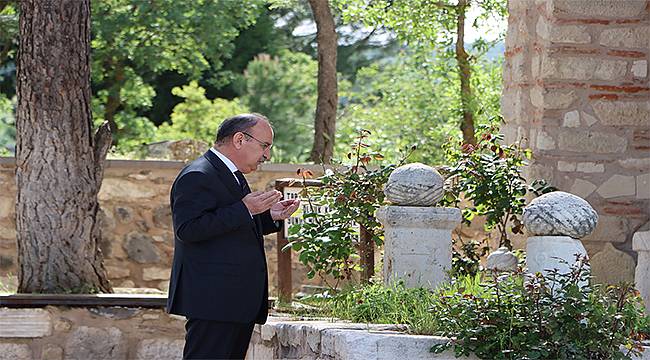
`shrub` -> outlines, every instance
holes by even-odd
[[[553,271],[546,277],[540,274],[530,275],[523,273],[492,273],[489,279],[482,284],[480,293],[462,292],[440,297],[430,311],[441,315],[438,319],[438,334],[452,339],[446,344],[433,346],[432,351],[440,352],[453,347],[456,356],[473,354],[483,359],[629,359],[631,354],[637,354],[640,350],[640,340],[644,338],[648,320],[643,314],[643,307],[639,296],[630,285],[611,286],[589,285],[590,276],[586,259],[579,259],[567,274]]]
[[[351,164],[342,164],[337,168],[330,170],[321,178],[322,186],[316,189],[305,187],[302,196],[307,199],[306,212],[304,216],[305,222],[294,225],[290,228],[290,246],[299,253],[299,260],[309,268],[308,277],[313,278],[317,273],[324,279],[327,274],[337,279],[337,283],[327,285],[334,289],[338,287],[338,280],[350,279],[353,272],[362,269],[356,262],[357,257],[355,248],[359,243],[360,227],[365,230],[374,244],[379,245],[383,244],[383,233],[381,225],[375,217],[375,212],[384,202],[383,186],[394,169],[403,163],[410,153],[407,153],[399,164],[380,164],[384,156],[369,149],[367,138],[371,132],[367,130],[360,130],[351,151],[346,155]],[[316,208],[328,209],[326,214],[317,214]],[[380,166],[372,168],[368,165],[372,161],[378,162]],[[305,179],[305,173],[299,170]]]

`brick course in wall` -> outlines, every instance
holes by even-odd
[[[528,170],[528,178],[544,178],[560,189],[583,197],[597,210],[601,219],[595,232],[584,240],[592,260],[608,262],[603,266],[595,266],[594,271],[597,278],[612,280],[633,280],[633,272],[629,266],[616,266],[616,262],[628,263],[635,260],[635,253],[631,249],[631,238],[635,231],[650,219],[650,88],[648,76],[648,63],[650,59],[650,0],[510,0],[506,43],[502,108],[506,124],[503,129],[508,142],[524,137],[534,153],[534,163]]]

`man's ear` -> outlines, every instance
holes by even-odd
[[[240,132],[238,132],[234,134],[231,140],[232,142],[233,147],[236,149],[240,149],[243,145],[244,138],[244,134]]]

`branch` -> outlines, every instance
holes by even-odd
[[[97,191],[100,188],[103,176],[106,156],[112,141],[112,135],[108,121],[104,121],[97,130],[94,136],[93,143],[93,152],[95,163],[95,178],[97,185]]]

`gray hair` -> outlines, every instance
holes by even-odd
[[[257,124],[261,120],[269,122],[268,118],[266,116],[256,113],[248,113],[246,114],[239,114],[225,120],[219,127],[216,138],[215,143],[219,144],[223,144],[235,134],[238,132],[245,132]]]

